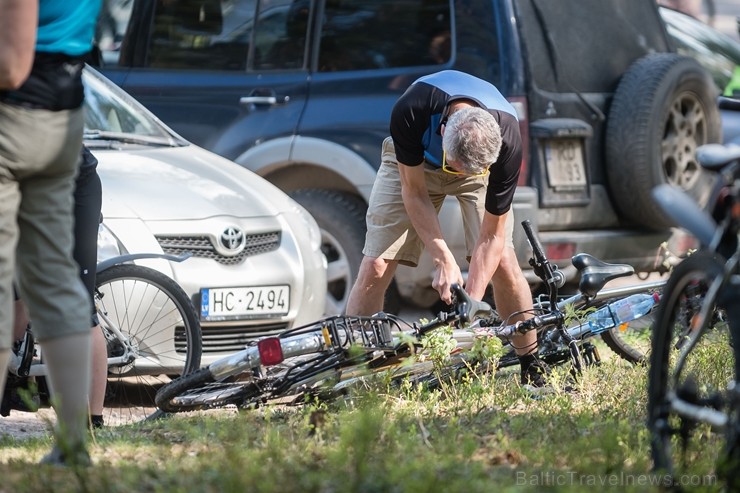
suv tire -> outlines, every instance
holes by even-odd
[[[365,221],[366,206],[360,199],[350,194],[328,189],[300,189],[290,193],[291,197],[304,207],[315,219],[321,231],[321,248],[327,260],[327,295],[325,313],[331,315],[341,313],[345,308],[350,291],[354,283],[363,256],[362,252],[366,230]]]
[[[321,231],[321,248],[327,260],[327,294],[325,314],[332,315],[343,313],[363,257],[362,253],[366,231],[366,205],[362,200],[351,194],[325,189],[299,189],[290,193],[291,197],[305,208],[315,219]],[[397,315],[401,308],[401,297],[394,279],[386,292],[384,302],[384,312]]]
[[[607,125],[606,146],[607,177],[614,204],[629,221],[649,229],[661,230],[669,228],[673,222],[655,206],[651,196],[651,189],[660,184],[667,183],[680,187],[701,204],[705,202],[711,186],[711,176],[699,166],[695,153],[697,147],[710,142],[720,142],[721,124],[711,77],[695,60],[673,53],[654,53],[645,56],[633,63],[621,79],[613,100]]]

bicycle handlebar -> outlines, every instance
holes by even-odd
[[[552,265],[546,256],[542,245],[534,231],[529,220],[524,220],[521,224],[525,232],[525,234],[533,250],[533,258],[529,261],[537,275],[547,284],[556,288],[560,288],[564,286],[566,280],[564,275],[559,271],[557,267]]]
[[[491,327],[484,332],[492,336],[496,336],[502,338],[509,338],[518,333],[523,334],[543,327],[557,325],[561,324],[565,318],[563,313],[559,311],[555,311],[550,313],[535,316],[529,319],[512,324],[501,326],[488,326],[485,319],[481,320],[481,327]]]

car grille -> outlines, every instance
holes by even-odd
[[[235,265],[243,262],[246,257],[277,250],[280,246],[281,232],[272,232],[246,235],[246,243],[244,249],[236,255],[230,256],[219,253],[208,236],[155,236],[164,253],[175,255],[190,253],[195,257],[211,259],[225,265]]]
[[[244,326],[206,326],[202,327],[202,340],[203,354],[224,353],[233,353],[241,350],[252,342],[258,339],[269,336],[274,336],[288,329],[288,324],[284,322],[276,322],[278,323]],[[178,353],[185,353],[185,342],[184,329],[181,327],[177,327],[175,337],[175,348]]]

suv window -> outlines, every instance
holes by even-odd
[[[303,67],[309,3],[302,0],[264,0],[257,2],[253,0],[182,0],[177,2],[158,2],[154,16],[147,66],[154,68],[173,68],[207,70],[245,70],[250,52],[250,43],[254,44],[253,52],[254,69],[282,69]]]
[[[446,63],[450,58],[451,45],[450,36],[450,2],[446,0],[417,0],[402,2],[395,0],[326,0],[321,33],[318,71],[337,71],[431,65]]]
[[[128,0],[111,0],[104,3],[98,27],[97,38],[106,65],[117,64],[119,43],[132,14],[131,6],[135,3],[137,9],[152,9],[152,28],[148,46],[143,51],[147,56],[135,65],[154,68],[228,71],[306,69],[310,8],[318,8],[319,3],[308,0],[180,0],[176,1],[158,0],[153,4]],[[318,54],[318,70],[324,72],[446,64],[451,58],[451,25],[450,4],[449,0],[325,0]],[[127,36],[127,42],[132,43],[134,36]]]

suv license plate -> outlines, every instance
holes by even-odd
[[[201,289],[201,319],[209,319],[251,317],[263,315],[286,315],[289,311],[289,299],[290,289],[288,285],[271,286],[238,287],[228,288],[207,288]]]
[[[585,187],[587,184],[584,164],[582,142],[578,139],[565,139],[561,140],[549,140],[545,141],[545,158],[549,184],[554,188],[562,188]]]

